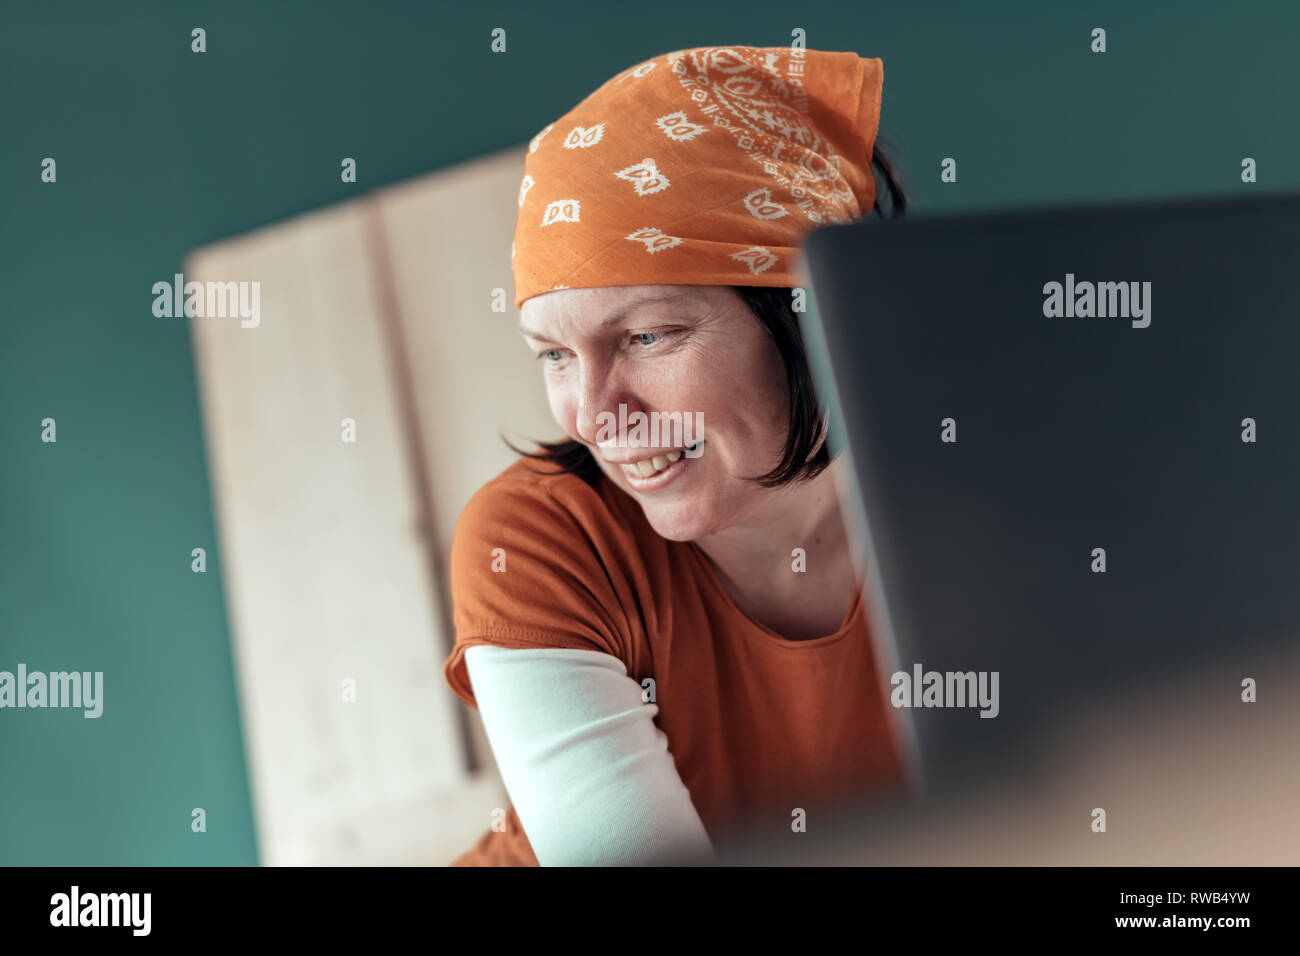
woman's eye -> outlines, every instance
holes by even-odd
[[[664,334],[660,332],[647,332],[645,333],[637,333],[633,335],[634,340],[639,344],[645,346],[655,345],[658,339]]]
[[[544,360],[550,364],[556,364],[562,357],[562,352],[559,350],[544,350],[538,354],[538,358]]]

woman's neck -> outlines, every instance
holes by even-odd
[[[694,542],[713,563],[725,588],[739,607],[757,621],[787,639],[801,641],[837,632],[852,602],[856,583],[846,528],[836,488],[836,469],[844,466],[838,460],[814,479],[778,489],[760,511],[741,523]]]

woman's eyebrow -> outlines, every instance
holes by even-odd
[[[687,297],[679,290],[670,290],[664,292],[645,296],[602,320],[595,331],[600,331],[613,324],[620,322],[633,312],[648,305],[669,301],[674,301]],[[545,341],[550,341],[546,336],[526,326],[521,318],[518,325],[518,332],[527,339]]]

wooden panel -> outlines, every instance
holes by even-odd
[[[449,549],[455,520],[472,494],[516,458],[500,438],[500,433],[526,448],[528,438],[556,439],[561,434],[550,413],[538,363],[518,333],[510,252],[526,145],[520,147],[381,192],[378,199],[388,241],[407,353],[413,371],[427,465],[433,477],[435,527],[443,554]],[[493,289],[505,291],[506,312],[491,311]]]
[[[486,829],[481,783],[466,779],[463,746],[455,714],[460,705],[445,686],[440,669],[445,638],[427,532],[428,505],[418,493],[408,423],[396,388],[367,229],[367,207],[359,201],[200,251],[186,266],[187,281],[261,281],[261,322],[257,328],[243,328],[237,319],[193,318],[191,322],[249,762],[262,858],[268,864],[388,862],[441,863],[468,847],[468,836]],[[342,441],[341,419],[357,420],[357,442]],[[356,680],[356,703],[342,701],[342,681]],[[456,800],[472,818],[454,823]]]
[[[518,333],[510,252],[526,145],[521,146],[382,191],[377,196],[384,246],[381,258],[389,262],[405,357],[417,405],[420,453],[429,476],[433,526],[440,566],[446,568],[455,521],[472,494],[516,459],[501,437],[529,449],[531,439],[554,440],[562,435],[549,412],[538,363]],[[476,765],[496,771],[476,709],[467,711],[467,727]],[[506,312],[492,312],[494,289],[504,290]]]

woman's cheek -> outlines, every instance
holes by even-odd
[[[789,392],[785,366],[774,346],[762,366],[757,380],[763,383],[760,406],[767,411],[766,418],[770,429],[781,433],[777,443],[784,443],[784,431],[788,426]]]
[[[580,440],[576,427],[576,415],[573,403],[566,397],[561,389],[548,385],[547,390],[548,404],[553,418],[564,434],[573,439]]]

